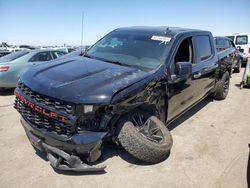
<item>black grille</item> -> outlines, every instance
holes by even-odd
[[[52,117],[49,117],[39,112],[38,112],[31,108],[24,102],[18,97],[16,97],[15,101],[14,106],[21,115],[36,128],[43,129],[49,132],[54,133],[58,135],[65,135],[69,136],[73,134],[75,132],[76,128],[75,124],[76,120],[76,118],[73,113],[73,106],[72,106],[68,104],[64,104],[61,102],[57,102],[34,92],[24,85],[19,83],[18,87],[19,89],[15,90],[21,94],[25,99],[29,100],[29,99],[37,105],[47,109],[55,109],[56,113],[61,114],[62,114],[68,119],[64,121],[63,121],[59,119],[56,119]]]
[[[22,83],[23,82],[19,82],[18,85],[18,87],[24,94],[32,99],[34,99],[36,102],[45,104],[46,106],[55,108],[57,110],[65,112],[68,114],[74,114],[74,110],[73,105],[67,104],[66,104],[63,102],[56,101],[45,96],[39,94],[33,91]]]

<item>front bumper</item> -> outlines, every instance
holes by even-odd
[[[78,171],[103,171],[106,167],[103,165],[91,166],[87,164],[84,164],[83,160],[81,160],[80,156],[86,160],[86,161],[91,162],[95,161],[101,156],[102,152],[102,143],[104,139],[108,132],[87,132],[80,134],[76,134],[69,138],[57,139],[47,133],[45,133],[29,124],[22,116],[21,118],[21,122],[30,141],[33,146],[39,150],[46,153],[47,157],[50,162],[52,167],[59,170]]]
[[[243,62],[247,62],[249,57],[250,57],[250,54],[243,53],[242,55],[241,53],[241,61]]]

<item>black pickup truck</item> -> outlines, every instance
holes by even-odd
[[[217,52],[212,34],[207,31],[167,27],[130,27],[117,29],[108,34],[95,44],[81,56],[72,57],[36,66],[24,73],[15,91],[16,98],[14,106],[21,115],[21,122],[31,143],[35,148],[45,152],[49,161],[54,168],[62,170],[83,171],[102,171],[106,166],[92,164],[101,156],[103,147],[108,142],[118,144],[135,157],[146,162],[155,163],[164,160],[169,153],[172,145],[172,137],[166,126],[172,121],[208,95],[220,100],[225,99],[229,89],[230,75],[232,71],[232,63],[235,51],[230,48]]]

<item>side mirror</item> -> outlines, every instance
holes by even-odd
[[[239,51],[239,52],[243,53],[244,52],[244,48],[243,50],[240,46],[237,46],[237,48]]]
[[[190,62],[177,62],[176,65],[175,71],[177,76],[182,77],[189,76],[192,72],[192,63]]]

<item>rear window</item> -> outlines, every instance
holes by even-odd
[[[231,46],[229,40],[225,40],[225,48],[230,48]]]
[[[35,62],[48,61],[52,59],[49,51],[45,52],[40,52],[34,55],[29,61],[30,62]]]
[[[240,35],[242,36],[238,36],[237,35],[235,44],[238,45],[243,45],[248,44],[248,36],[246,35]]]
[[[0,61],[12,61],[29,53],[28,51],[17,51],[19,52],[14,52],[10,54],[4,56],[0,58]]]
[[[215,42],[216,40],[216,45],[223,46],[225,45],[224,39],[222,38],[216,38]]]
[[[61,56],[67,54],[65,52],[59,51],[52,51],[53,58],[55,59]]]
[[[235,37],[236,36],[225,36],[231,39],[233,42],[235,38]]]

